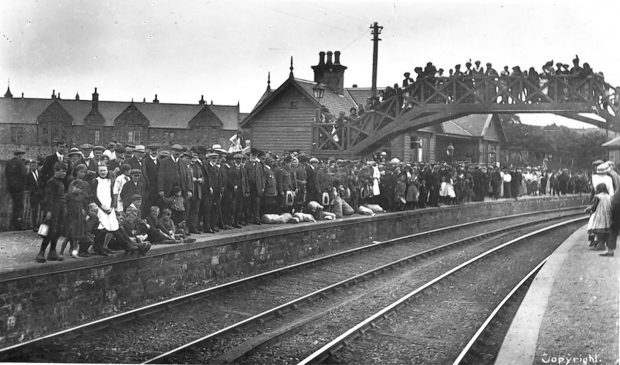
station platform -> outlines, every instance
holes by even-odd
[[[620,257],[603,257],[599,256],[600,251],[592,251],[588,249],[587,233],[585,225],[576,231],[553,253],[534,279],[507,333],[495,363],[497,365],[564,364],[618,364],[620,357],[619,353],[620,329],[619,325]]]
[[[154,245],[145,256],[131,255],[122,252],[109,256],[96,256],[73,259],[65,251],[65,261],[37,263],[35,259],[41,240],[34,231],[0,232],[0,348],[41,336],[92,320],[105,317],[164,299],[203,289],[326,254],[369,244],[376,240],[385,240],[457,224],[502,216],[547,210],[586,206],[589,199],[585,196],[577,196],[521,198],[517,201],[505,199],[366,216],[356,215],[331,221],[291,224],[253,225],[211,234],[191,235],[197,242],[171,245]]]

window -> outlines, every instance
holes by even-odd
[[[93,140],[95,145],[99,144],[101,140],[101,131],[97,129],[93,131]]]
[[[24,128],[19,126],[12,126],[11,129],[11,142],[17,144],[22,144],[25,142],[24,139]]]
[[[134,140],[134,131],[128,131],[127,142],[133,143],[134,142],[133,138]]]
[[[141,142],[141,131],[140,129],[136,129],[135,131],[134,129],[134,138],[133,142],[136,144],[142,143]]]

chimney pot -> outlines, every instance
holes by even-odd
[[[322,51],[320,52],[319,53],[319,65],[324,65],[325,63],[325,53],[326,52]]]
[[[329,65],[333,64],[332,61],[332,54],[334,54],[330,51],[327,52],[327,57],[326,64]]]
[[[55,89],[54,88],[51,96],[52,101],[53,100],[56,99]]]
[[[359,86],[357,84],[353,84],[352,86],[353,88],[357,88]]]
[[[199,101],[199,105],[203,105],[205,104],[204,95],[201,95],[201,99]]]
[[[23,100],[24,96],[24,92],[21,93],[21,97]]]
[[[154,97],[153,103],[159,103],[158,96],[159,95],[155,94],[155,99]]]
[[[340,65],[340,56],[341,52],[339,51],[335,51],[334,56],[335,60],[334,58],[334,64],[336,65]]]

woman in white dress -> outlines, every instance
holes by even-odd
[[[121,230],[119,224],[116,213],[116,201],[113,191],[113,183],[109,176],[107,166],[102,165],[98,167],[98,176],[91,183],[91,192],[93,195],[93,199],[98,208],[97,214],[99,221],[99,228],[105,236],[105,238],[99,237],[95,239],[95,253],[105,256],[113,252],[106,247],[110,240],[114,237],[117,243],[128,253],[138,252],[142,254],[146,253],[151,246],[140,247],[136,246],[125,232]]]

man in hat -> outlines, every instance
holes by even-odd
[[[145,146],[143,145],[137,145],[133,150],[133,156],[127,159],[126,162],[127,163],[133,168],[131,169],[137,169],[144,172],[144,158],[146,151]]]
[[[297,159],[293,159],[292,163],[292,167],[294,172],[295,182],[297,189],[295,199],[295,211],[301,211],[306,203],[307,187],[307,181],[306,166],[309,160],[308,156],[304,154],[300,154]]]
[[[83,164],[87,166],[88,168],[89,163],[92,158],[92,150],[93,146],[87,143],[79,146],[79,150],[80,149],[82,153],[82,157],[78,163],[79,164]]]
[[[278,204],[280,207],[282,212],[287,212],[291,213],[294,207],[293,204],[294,202],[293,197],[297,189],[297,180],[295,176],[295,171],[292,166],[293,157],[287,156],[284,159],[284,165],[276,169],[275,173],[276,177],[278,197]]]
[[[242,165],[243,156],[240,152],[233,155],[233,167],[229,170],[228,183],[228,187],[232,192],[232,222],[231,227],[238,228],[246,224],[243,213],[243,199],[244,195],[249,196],[249,187],[246,172]]]
[[[202,206],[204,198],[211,193],[205,190],[205,185],[209,186],[205,176],[206,174],[202,160],[200,159],[201,149],[197,147],[193,147],[190,149],[191,157],[191,162],[190,166],[192,175],[193,188],[192,193],[192,198],[189,205],[188,220],[188,228],[190,233],[195,234],[199,234],[203,233],[200,226],[202,215]]]
[[[410,76],[410,72],[405,72],[404,74],[404,78],[402,82],[402,88],[405,88],[414,83],[413,77],[412,79]]]
[[[93,158],[89,161],[88,170],[88,174],[92,174],[93,177],[97,176],[98,166],[103,163],[103,153],[105,149],[103,146],[98,145],[93,147]]]
[[[260,151],[254,148],[251,148],[250,153],[250,160],[245,164],[246,173],[248,178],[249,194],[249,199],[245,200],[248,203],[246,211],[246,216],[250,218],[254,224],[260,225],[260,206],[265,187],[265,182],[264,169],[263,165],[259,159]]]
[[[312,201],[317,201],[317,202],[321,200],[319,196],[320,188],[319,190],[317,177],[319,161],[316,157],[309,158],[309,164],[306,165],[306,184],[307,202]]]
[[[22,228],[23,201],[25,186],[27,171],[27,169],[23,159],[25,152],[21,150],[16,150],[14,153],[14,157],[6,163],[5,170],[5,174],[7,181],[7,188],[12,200],[12,213],[11,217],[12,227],[13,230],[21,230]]]
[[[172,190],[174,186],[181,186],[181,175],[180,173],[181,169],[180,165],[181,165],[180,157],[184,148],[178,144],[173,144],[170,155],[162,159],[157,174],[157,190],[160,198],[169,197],[172,195]],[[163,209],[162,205],[159,209]]]
[[[158,155],[159,146],[155,145],[148,145],[146,155],[143,159],[143,181],[145,185],[145,198],[143,204],[143,216],[147,216],[150,211],[151,206],[157,205],[158,185],[157,178],[160,161]]]
[[[223,228],[226,229],[232,228],[233,224],[239,226],[233,222],[233,213],[234,195],[235,191],[234,186],[240,187],[240,181],[238,181],[237,176],[232,177],[232,168],[231,164],[233,163],[232,154],[226,153],[221,154],[220,172],[222,179],[222,196],[221,201],[222,223]]]
[[[207,179],[209,183],[209,193],[210,197],[209,202],[209,206],[205,207],[204,218],[205,227],[202,228],[207,232],[218,232],[219,230],[218,225],[221,219],[220,203],[222,183],[222,179],[219,167],[217,163],[219,157],[217,153],[211,152],[206,154],[207,163],[206,163],[205,168]]]
[[[65,155],[67,147],[66,143],[59,140],[56,144],[56,150],[53,154],[46,157],[41,171],[41,176],[45,185],[50,178],[54,177],[54,165],[58,162],[68,163],[65,160]]]

